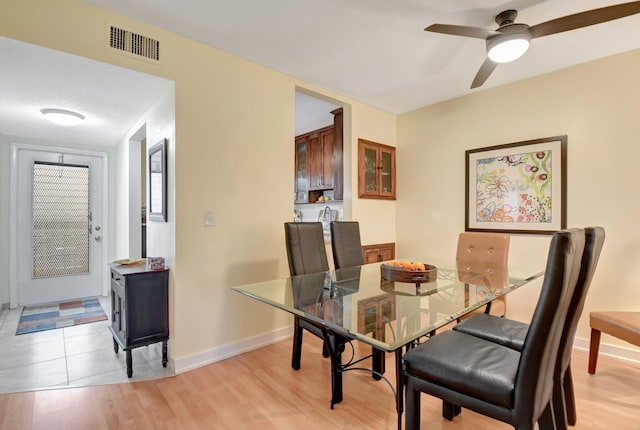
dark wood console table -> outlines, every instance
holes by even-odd
[[[126,352],[127,374],[130,379],[133,375],[131,349],[141,347],[162,341],[162,363],[165,368],[167,364],[167,344],[169,337],[168,312],[168,269],[154,270],[148,270],[145,263],[127,266],[111,264],[111,298],[112,324],[109,328],[113,336],[114,350],[117,354],[120,348]]]

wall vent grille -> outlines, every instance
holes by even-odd
[[[159,61],[159,41],[136,33],[113,26],[110,26],[110,47],[121,51],[153,60]]]

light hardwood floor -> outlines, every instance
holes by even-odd
[[[395,429],[396,421],[393,396],[385,381],[373,381],[367,373],[354,371],[344,374],[344,401],[329,410],[330,388],[329,361],[321,357],[321,344],[314,336],[305,336],[301,370],[295,371],[290,368],[291,340],[285,341],[176,376],[163,379],[92,387],[57,389],[0,395],[0,429],[89,429],[93,430],[110,429],[305,429]],[[575,351],[573,355],[573,371],[577,397],[578,430],[607,429],[640,430],[640,365],[600,356],[596,377],[587,375],[587,352]],[[423,394],[422,407],[422,429],[510,429],[510,426],[465,410],[452,423],[441,418],[441,402]],[[393,381],[394,357],[387,354],[387,376]],[[357,355],[365,355],[371,349],[357,344]]]

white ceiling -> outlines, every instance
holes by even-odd
[[[0,99],[0,134],[25,137],[57,142],[96,146],[115,146],[162,94],[173,89],[173,82],[149,75],[10,39],[0,37],[0,80],[1,84]],[[75,111],[85,116],[85,120],[79,125],[70,128],[49,123],[39,111],[44,108],[54,108]]]
[[[426,26],[436,23],[469,25],[495,29],[494,16],[505,9],[517,9],[519,13],[517,21],[531,25],[578,12],[624,2],[619,0],[458,0],[454,1],[400,0],[183,0],[84,0],[90,3],[208,44],[305,81],[394,113],[400,113],[473,92],[468,88],[485,57],[485,46],[482,40],[437,34],[423,31]],[[640,14],[607,23],[536,39],[524,57],[514,63],[501,65],[478,91],[640,47]]]
[[[451,1],[403,0],[180,0],[84,0],[91,3],[194,39],[316,85],[393,113],[401,113],[438,102],[628,50],[640,48],[640,14],[610,22],[534,40],[529,51],[519,61],[499,66],[483,87],[470,91],[469,86],[485,56],[484,41],[425,32],[423,28],[435,22],[495,28],[494,16],[505,9],[514,8],[520,11],[517,21],[532,25],[561,16],[618,3],[614,0],[461,0]],[[160,95],[174,87],[171,81],[64,53],[0,37],[0,133],[88,145],[111,146],[117,144]],[[330,118],[310,119],[305,107],[328,114],[334,105],[299,95],[296,99],[297,133],[330,124]],[[46,107],[73,110],[87,116],[82,124],[75,127],[56,126],[45,121],[39,110]],[[317,127],[305,123],[321,121]]]
[[[295,101],[295,136],[311,131],[319,129],[333,124],[334,116],[330,113],[339,106],[311,96],[304,94],[300,92],[296,92]]]

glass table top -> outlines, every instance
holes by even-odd
[[[523,271],[494,266],[461,264],[442,262],[438,264],[431,262],[437,269],[437,278],[431,282],[402,282],[387,280],[381,276],[381,263],[377,263],[233,287],[235,291],[327,327],[332,331],[347,337],[360,340],[387,351],[393,351],[444,325],[500,296],[508,293],[543,275],[541,271]],[[430,261],[423,259],[412,259],[412,261]]]

